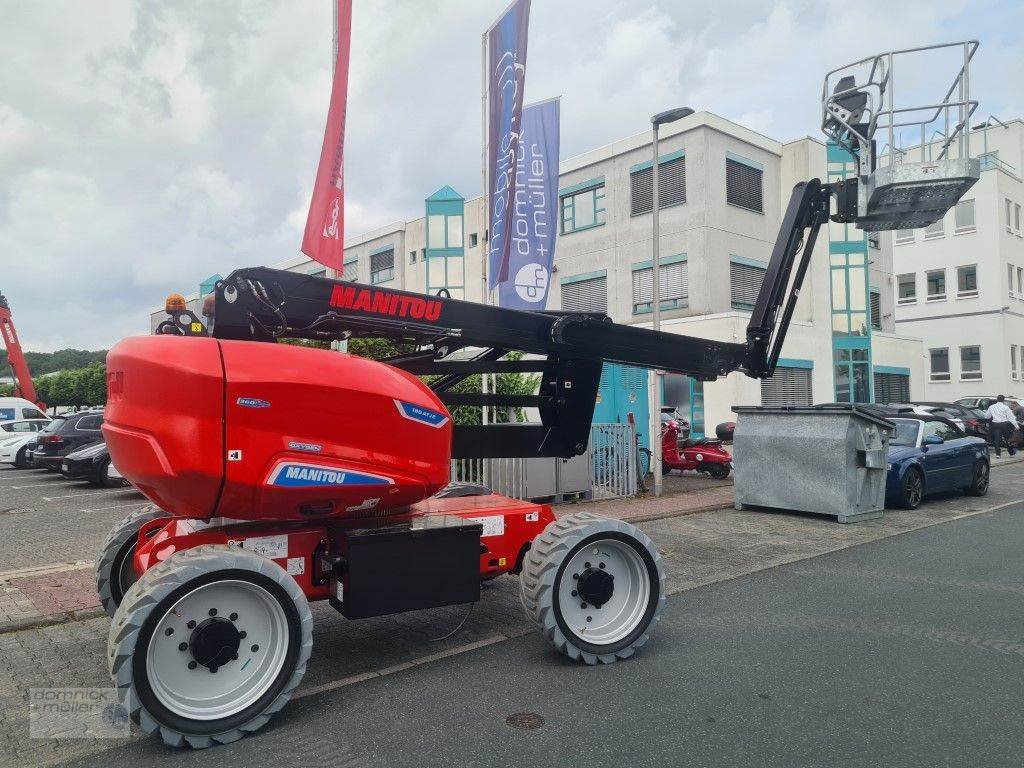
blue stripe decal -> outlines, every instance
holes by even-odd
[[[443,426],[448,420],[448,416],[443,413],[432,410],[415,404],[397,400],[394,400],[400,414],[405,418],[414,421],[436,428]]]
[[[272,472],[267,481],[269,485],[281,487],[326,487],[360,485],[389,485],[394,483],[390,478],[358,471],[296,462],[285,462],[278,465]]]

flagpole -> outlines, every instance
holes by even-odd
[[[332,0],[333,29],[332,52],[331,65],[332,63],[332,83],[336,68],[339,42],[339,31],[338,0]],[[331,343],[332,349],[341,352],[347,352],[347,340],[340,340]],[[339,275],[338,270],[331,268],[326,268],[326,276],[331,279],[338,279]]]
[[[333,31],[331,64],[332,66],[332,84],[336,66],[339,41],[339,33],[338,26],[339,22],[338,13],[338,4],[337,0],[332,0],[332,10],[333,22],[332,27]],[[333,268],[327,268],[326,273],[327,278],[337,279],[338,275],[337,270]]]
[[[482,116],[482,142],[481,165],[483,200],[483,226],[480,239],[481,251],[481,271],[482,291],[481,302],[486,305],[489,301],[487,267],[488,269],[489,237],[489,223],[488,154],[488,69],[487,65],[488,55],[488,42],[489,30],[482,33],[482,42],[481,46],[482,82],[481,112]],[[488,394],[488,376],[485,372],[481,377],[481,393]],[[485,404],[482,409],[482,424],[486,426],[489,422],[489,407]]]

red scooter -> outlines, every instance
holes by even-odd
[[[666,475],[673,470],[694,470],[707,474],[716,479],[727,478],[733,466],[731,455],[723,449],[721,440],[713,438],[679,438],[680,427],[678,421],[670,420],[662,425],[662,473]]]

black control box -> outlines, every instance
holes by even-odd
[[[456,516],[428,515],[405,522],[351,530],[345,534],[346,552],[337,564],[331,582],[330,604],[348,618],[355,619],[478,601],[480,596],[480,538],[483,525]]]

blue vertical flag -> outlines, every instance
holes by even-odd
[[[488,227],[489,232],[488,265],[489,289],[508,279],[513,208],[512,201],[516,162],[520,141],[530,5],[532,0],[516,0],[488,33],[488,164],[489,194]]]
[[[498,306],[519,309],[543,310],[546,303],[554,254],[558,215],[558,199],[560,102],[557,98],[524,107],[520,145],[516,160],[512,223],[509,233],[508,279],[498,284]]]

